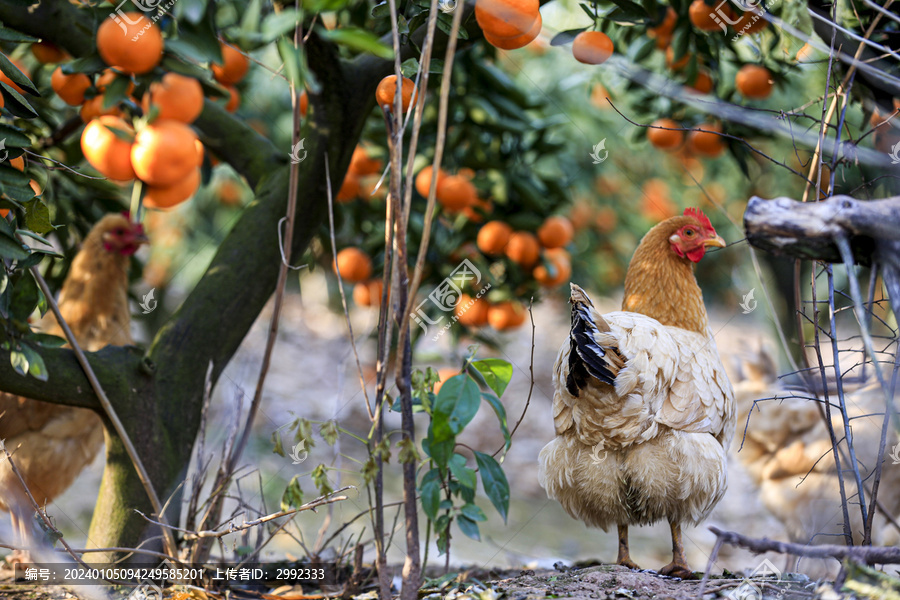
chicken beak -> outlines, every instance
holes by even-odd
[[[141,232],[133,236],[133,243],[137,245],[149,244],[149,239],[145,233]]]
[[[704,240],[703,246],[708,248],[711,247],[723,248],[727,246],[725,242],[718,234],[713,237]]]

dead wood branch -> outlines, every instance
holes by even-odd
[[[801,202],[784,197],[767,200],[754,196],[749,201],[744,216],[744,227],[749,241],[753,246],[777,254],[829,262],[842,262],[842,257],[836,241],[836,237],[848,237],[855,261],[860,264],[871,265],[878,244],[900,242],[900,197],[866,201],[838,195],[821,202]],[[887,259],[886,253],[881,251],[881,259]]]
[[[814,546],[776,541],[765,538],[760,539],[748,537],[735,532],[723,531],[715,527],[708,528],[724,543],[743,548],[757,554],[768,552],[775,552],[783,554],[790,554],[812,558],[833,558],[838,560],[849,559],[859,563],[871,565],[878,564],[900,564],[900,547],[862,546],[814,545]]]

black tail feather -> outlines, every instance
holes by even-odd
[[[571,395],[577,397],[580,390],[588,384],[590,377],[613,386],[618,369],[615,365],[623,363],[615,348],[604,347],[597,343],[594,336],[599,330],[590,309],[590,300],[581,292],[583,299],[572,298],[573,306],[571,318],[570,348],[566,388]]]

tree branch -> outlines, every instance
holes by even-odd
[[[900,564],[900,547],[818,545],[809,545],[781,542],[764,538],[760,539],[752,538],[733,532],[721,530],[715,527],[708,527],[717,537],[717,541],[744,548],[756,554],[772,551],[784,554],[790,554],[812,558],[833,558],[840,560],[848,558],[857,562],[868,564]]]
[[[843,262],[835,239],[838,235],[849,238],[855,262],[866,265],[871,264],[876,247],[881,243],[900,241],[900,197],[869,201],[862,201],[846,196],[834,196],[824,201],[803,203],[784,197],[768,200],[757,197],[750,198],[744,216],[744,227],[749,241],[752,245],[775,254],[785,254],[796,258],[822,260],[828,262]]]

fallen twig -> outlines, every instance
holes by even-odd
[[[807,545],[771,540],[767,538],[758,539],[745,536],[736,532],[724,531],[714,527],[708,527],[716,536],[719,541],[746,549],[756,554],[768,552],[776,552],[782,554],[790,554],[812,558],[833,558],[837,560],[850,559],[857,562],[869,565],[880,564],[900,564],[900,547],[874,546],[811,545]]]

